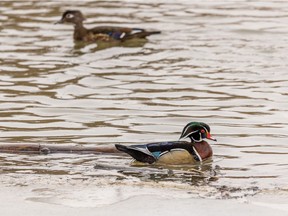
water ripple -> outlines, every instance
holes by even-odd
[[[267,187],[283,185],[287,184],[287,149],[286,145],[288,116],[287,88],[288,82],[286,54],[287,50],[287,2],[242,2],[238,4],[224,2],[183,1],[179,2],[168,1],[114,1],[108,2],[88,0],[74,3],[51,1],[17,2],[5,1],[0,4],[0,20],[1,24],[0,39],[0,87],[1,139],[7,143],[46,143],[103,144],[122,143],[129,144],[178,139],[183,126],[190,121],[205,121],[211,126],[213,135],[220,141],[213,145],[215,155],[208,171],[220,170],[217,175],[219,179],[210,183],[216,185],[238,185]],[[85,25],[89,27],[96,25],[116,25],[160,29],[162,34],[149,37],[148,41],[122,44],[111,47],[101,44],[74,44],[72,37],[72,25],[53,25],[55,21],[59,20],[61,13],[68,8],[77,8],[83,11],[87,18]],[[13,162],[16,156],[8,155],[1,159],[6,174],[48,173],[55,175],[72,173],[69,163],[75,161],[69,157],[63,166],[64,154],[48,168],[39,167],[37,157],[26,157]],[[185,182],[191,181],[189,175],[182,173],[172,176],[157,169],[161,173],[153,177],[154,169],[148,172],[151,177],[172,182],[176,179]],[[111,163],[129,167],[129,158],[98,156],[105,166]],[[133,172],[122,170],[121,176],[137,176],[142,180],[146,178],[137,168]],[[86,174],[87,161],[79,160],[76,164],[79,173]],[[97,157],[88,155],[89,167]]]

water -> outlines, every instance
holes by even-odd
[[[288,2],[253,2],[225,3],[194,1],[108,1],[95,2],[87,0],[82,2],[38,1],[5,1],[0,3],[0,51],[0,83],[1,143],[95,144],[102,145],[117,143],[131,144],[170,140],[177,140],[185,124],[191,121],[203,121],[211,126],[213,136],[218,139],[218,143],[211,143],[214,151],[213,159],[200,166],[188,167],[131,166],[129,157],[116,155],[80,155],[58,154],[54,155],[0,154],[2,184],[9,186],[16,185],[35,187],[28,199],[56,203],[64,197],[80,197],[77,191],[67,193],[72,185],[87,194],[86,201],[93,195],[85,187],[89,185],[108,185],[111,193],[103,192],[110,200],[123,199],[130,195],[140,193],[138,189],[148,185],[164,184],[164,188],[181,188],[194,193],[204,189],[202,196],[218,196],[222,189],[228,187],[232,195],[238,188],[250,191],[287,188],[287,161],[288,102],[287,98]],[[85,26],[90,27],[97,25],[118,25],[161,30],[163,34],[150,36],[147,42],[139,41],[105,48],[105,44],[75,44],[72,39],[72,26],[52,24],[59,20],[63,11],[76,8],[82,10],[87,19]],[[125,196],[118,194],[123,185],[134,185],[137,189],[125,189]],[[142,193],[152,193],[147,187]],[[47,193],[56,199],[47,198]]]

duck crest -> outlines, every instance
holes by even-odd
[[[210,132],[210,127],[206,123],[200,122],[189,122],[183,129],[180,138],[181,139],[189,137],[190,138],[192,142],[200,142],[205,138],[211,139]],[[214,140],[213,137],[212,139]]]
[[[61,23],[68,22],[76,24],[81,24],[79,23],[83,24],[82,23],[85,19],[85,18],[81,12],[82,11],[76,10],[68,10],[64,12],[60,21]]]

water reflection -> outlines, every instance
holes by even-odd
[[[139,47],[143,47],[148,41],[148,39],[140,39],[134,38],[136,39],[130,39],[129,41],[119,42],[118,41],[106,42],[100,41],[96,43],[76,42],[75,41],[73,52],[76,56],[82,55],[86,53],[94,52],[105,49],[115,47]]]
[[[150,165],[139,163],[134,161],[130,166],[128,165],[124,167],[122,166],[113,166],[105,164],[97,164],[93,167],[97,170],[111,170],[116,171],[119,173],[124,174],[124,176],[130,176],[139,178],[143,181],[164,182],[168,182],[173,181],[171,182],[185,183],[193,185],[207,185],[211,181],[216,181],[218,178],[219,167],[215,168],[212,167],[212,161],[206,161],[202,164],[190,165],[192,164],[182,165],[164,165],[166,166],[160,165]]]

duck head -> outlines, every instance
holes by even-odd
[[[210,133],[210,126],[202,122],[189,122],[184,128],[181,134],[180,139],[186,138],[188,137],[190,138],[192,143],[198,142],[202,142],[204,138],[205,139],[209,139],[214,141],[218,141],[212,137]]]
[[[82,11],[76,10],[69,10],[65,11],[62,15],[62,19],[57,22],[54,24],[65,23],[71,23],[76,25],[77,24],[82,24],[82,23],[85,19],[82,13],[80,12]]]

